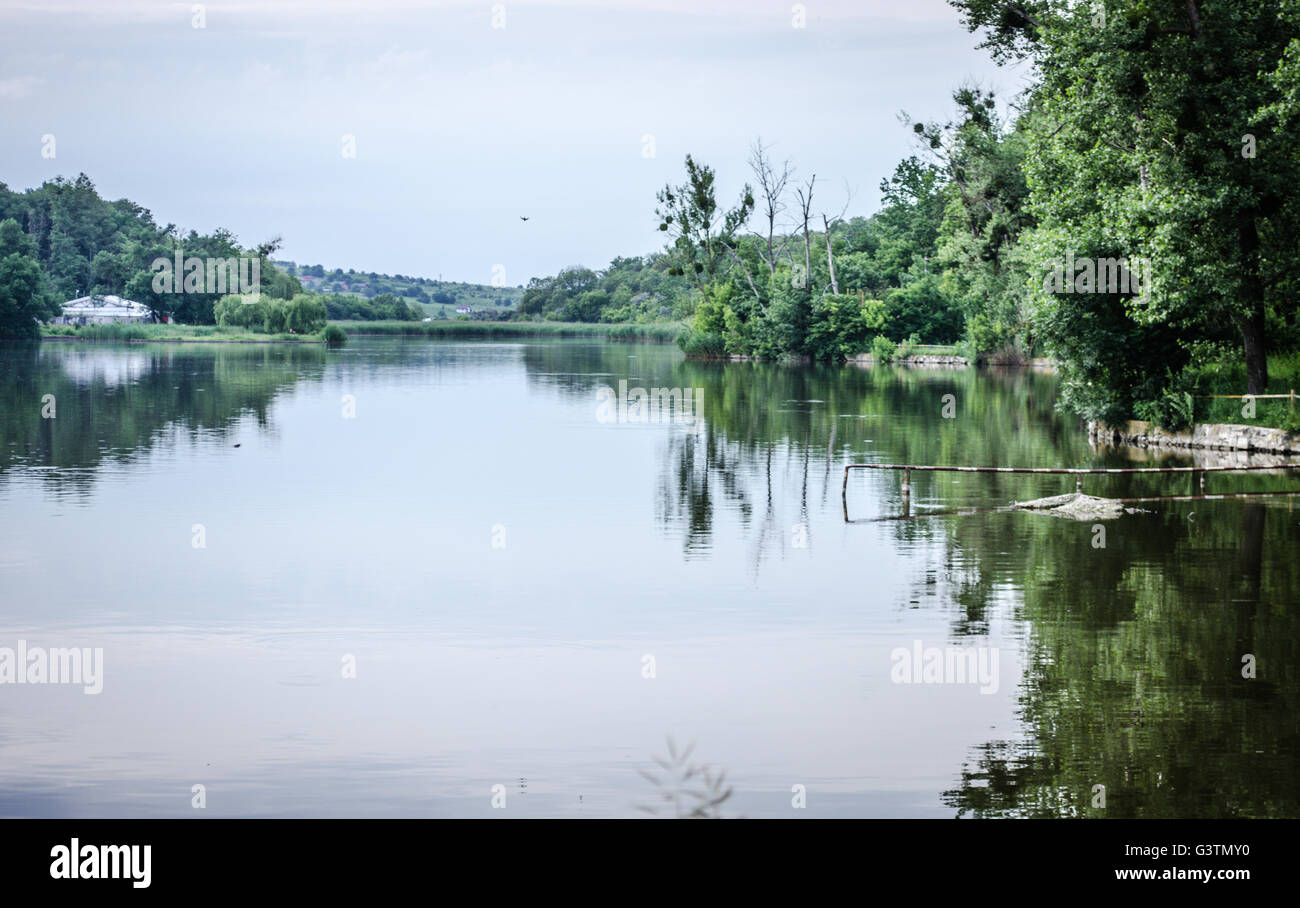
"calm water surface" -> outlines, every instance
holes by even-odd
[[[74,685],[0,684],[0,816],[632,816],[656,794],[641,774],[672,737],[735,784],[726,813],[750,816],[1294,816],[1300,813],[1300,682],[1297,678],[1300,519],[1290,498],[1156,502],[1105,526],[1104,548],[1093,524],[987,508],[1071,489],[1068,477],[918,474],[904,520],[897,475],[859,470],[841,500],[842,465],[855,462],[1052,466],[1123,465],[1126,455],[1092,450],[1076,421],[1055,413],[1057,379],[1024,372],[816,369],[688,363],[672,347],[580,341],[472,343],[357,339],[340,352],[285,346],[62,345],[0,349],[0,647],[103,647],[103,692],[90,696]],[[598,391],[627,386],[703,389],[703,412],[693,424],[622,424],[598,419]],[[897,649],[967,647],[998,658],[994,683],[896,683]],[[1101,479],[1088,491],[1129,497],[1185,492],[1187,479]],[[1286,479],[1210,477],[1216,489],[1287,489]],[[192,786],[206,786],[206,811],[191,808]],[[55,395],[56,418],[41,418],[45,394]],[[1242,679],[1243,656],[1254,656],[1257,678]],[[491,807],[495,785],[505,786],[506,810]],[[1095,785],[1105,785],[1106,808],[1093,807]]]

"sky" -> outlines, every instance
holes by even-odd
[[[777,160],[790,159],[800,179],[816,175],[815,213],[868,215],[879,208],[879,183],[916,147],[898,114],[926,120],[948,118],[953,88],[972,81],[1010,98],[1024,87],[1024,72],[994,66],[945,0],[748,0],[424,2],[364,0],[216,0],[204,4],[147,0],[0,0],[0,180],[16,191],[84,171],[107,199],[128,198],[149,209],[159,223],[205,232],[226,227],[247,247],[280,235],[280,256],[302,263],[482,283],[520,284],[572,264],[601,268],[616,256],[649,253],[664,245],[654,214],[656,190],[682,180],[686,153],[717,170],[720,201],[733,203],[747,178],[748,146],[759,137]]]

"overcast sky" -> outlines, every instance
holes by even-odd
[[[663,245],[653,214],[656,189],[681,177],[686,152],[717,169],[722,198],[732,201],[746,178],[747,146],[757,135],[818,183],[817,210],[839,213],[846,183],[854,192],[850,214],[868,214],[879,208],[879,183],[914,146],[897,113],[929,120],[949,115],[952,89],[970,80],[1010,95],[1022,88],[1023,72],[993,66],[944,0],[808,0],[805,27],[795,27],[799,6],[784,0],[629,0],[625,2],[380,2],[376,0],[215,0],[202,5],[203,28],[196,28],[196,4],[139,0],[1,0],[0,22],[0,181],[23,190],[54,176],[87,173],[107,198],[129,197],[152,211],[157,221],[205,231],[226,226],[247,246],[281,234],[283,256],[305,263],[489,283],[498,264],[512,286],[572,263],[601,268],[614,256],[649,252]],[[45,135],[55,136],[55,158],[41,156]],[[345,157],[345,135],[354,137],[356,157]]]

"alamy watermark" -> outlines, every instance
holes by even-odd
[[[76,647],[58,648],[29,647],[26,640],[19,640],[16,650],[9,647],[0,647],[0,684],[82,684],[86,695],[98,695],[103,689],[103,648]]]
[[[56,845],[50,851],[51,862],[49,872],[51,879],[96,879],[131,880],[134,889],[150,888],[151,880],[151,845],[109,845],[81,844],[79,838],[73,837],[68,845]]]
[[[1115,293],[1138,296],[1145,296],[1150,287],[1152,275],[1152,264],[1150,258],[1138,257],[1100,258],[1076,257],[1071,249],[1064,258],[1055,258],[1047,260],[1047,272],[1043,280],[1043,291],[1050,294],[1086,294]]]
[[[182,250],[177,249],[173,258],[158,256],[151,264],[151,270],[156,272],[152,282],[152,290],[158,294],[202,293],[223,295],[238,294],[244,296],[244,302],[256,302],[260,296],[260,268],[261,260],[259,256],[244,256],[221,258],[209,257],[205,259],[197,256],[184,257]]]
[[[992,694],[997,692],[999,685],[999,650],[995,647],[950,646],[946,647],[925,647],[922,640],[915,640],[912,648],[898,647],[891,651],[891,681],[896,684],[979,684],[981,694]]]
[[[692,425],[702,416],[704,388],[646,388],[637,387],[629,389],[627,380],[620,380],[618,390],[603,385],[597,388],[596,397],[597,401],[596,418],[599,423],[632,423],[683,424]]]

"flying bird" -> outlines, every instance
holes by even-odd
[[[520,216],[521,221],[526,221],[530,218],[526,216]]]

